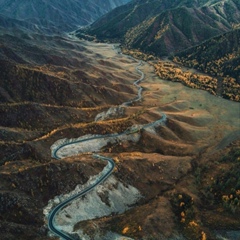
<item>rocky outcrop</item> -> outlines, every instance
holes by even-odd
[[[65,210],[59,212],[56,218],[56,223],[61,230],[72,233],[78,233],[82,238],[84,234],[82,230],[78,226],[84,221],[111,215],[114,214],[119,214],[123,213],[127,210],[133,205],[141,198],[141,194],[137,189],[130,185],[123,184],[113,177],[111,177],[102,185],[100,185],[95,188],[83,198],[76,199],[76,200],[63,209]],[[72,195],[76,194],[85,188],[92,182],[96,181],[97,176],[93,176],[86,185],[78,185],[75,190],[63,196],[57,196],[52,200],[50,200],[44,211],[45,216],[48,216],[50,210],[57,204],[58,204]],[[84,236],[84,239],[88,239],[88,236]]]
[[[109,119],[116,118],[123,116],[124,112],[124,108],[120,106],[116,106],[118,107],[113,107],[109,108],[106,112],[102,112],[98,114],[95,118],[95,121],[100,121]]]

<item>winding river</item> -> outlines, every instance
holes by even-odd
[[[96,181],[86,188],[77,194],[70,197],[56,206],[49,214],[48,219],[48,227],[53,233],[61,238],[68,240],[74,240],[74,237],[67,233],[60,230],[55,223],[55,218],[58,213],[66,206],[71,202],[76,199],[86,194],[92,190],[98,185],[108,178],[114,170],[115,164],[112,158],[110,158],[93,153],[92,156],[100,160],[107,162],[107,167],[104,168],[100,177]],[[58,153],[66,147],[73,145],[79,144],[93,140],[109,139],[113,139],[117,141],[121,140],[120,137],[126,136],[137,133],[140,133],[140,130],[147,129],[152,127],[161,125],[166,123],[167,118],[166,114],[162,113],[162,117],[158,120],[149,124],[136,126],[129,129],[121,133],[108,134],[104,135],[97,135],[81,139],[76,140],[69,142],[64,142],[57,147],[53,150],[52,155],[55,159],[59,159],[64,158]],[[142,100],[142,94],[143,88],[138,84],[145,79],[144,73],[138,68],[143,64],[142,61],[139,61],[135,69],[141,75],[139,79],[136,80],[133,84],[138,90],[137,96],[130,100],[121,104],[120,106],[128,106],[135,102]],[[136,61],[133,57],[129,57],[135,61]]]

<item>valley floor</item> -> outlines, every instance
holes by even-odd
[[[62,102],[32,103],[22,101],[19,105],[33,107],[34,111],[41,114],[37,121],[39,125],[27,130],[28,134],[21,130],[20,140],[15,136],[20,127],[25,128],[23,124],[14,128],[11,136],[13,140],[2,139],[2,149],[10,149],[25,143],[31,150],[32,154],[7,160],[0,166],[1,195],[7,202],[1,210],[1,230],[7,229],[3,239],[15,239],[15,235],[22,239],[40,239],[47,238],[47,232],[43,222],[43,210],[50,199],[73,190],[77,184],[83,185],[93,176],[98,174],[105,165],[92,159],[90,155],[81,155],[60,160],[53,160],[50,155],[50,147],[61,138],[75,138],[88,134],[104,134],[121,132],[136,124],[147,124],[161,118],[163,112],[167,117],[167,122],[152,131],[141,130],[138,142],[127,141],[106,145],[100,153],[116,160],[116,166],[111,183],[103,190],[90,196],[97,195],[108,210],[109,205],[119,205],[117,197],[110,198],[112,189],[116,193],[129,189],[142,196],[135,202],[131,202],[128,211],[111,214],[82,222],[71,222],[75,231],[80,230],[91,239],[99,239],[111,232],[134,239],[222,239],[217,235],[227,236],[229,230],[239,230],[240,221],[238,217],[240,196],[239,173],[239,140],[240,136],[239,115],[239,103],[216,97],[203,90],[191,89],[179,83],[174,83],[160,79],[155,73],[154,67],[145,62],[139,67],[146,77],[140,85],[144,88],[142,101],[124,107],[124,113],[116,117],[97,122],[94,121],[96,115],[111,106],[115,106],[135,97],[137,92],[132,83],[140,77],[135,68],[138,62],[125,55],[117,53],[112,44],[95,43],[70,39],[50,40],[58,47],[52,61],[60,65],[54,66],[44,65],[42,69],[38,66],[33,67],[34,71],[44,72],[55,77],[54,80],[66,84],[77,98],[69,100],[71,94],[65,94]],[[19,103],[4,104],[4,113],[7,117],[10,110],[17,107]],[[76,216],[69,216],[70,212],[63,212],[65,220],[77,220]],[[229,175],[234,177],[228,183],[224,184]],[[85,199],[88,205],[96,202],[88,200]],[[55,119],[57,123],[51,125],[51,119]],[[86,101],[80,103],[82,95]],[[64,92],[65,88],[60,86],[60,91]],[[81,214],[80,204],[77,210]],[[5,126],[6,131],[11,130]],[[45,110],[51,107],[51,111]]]

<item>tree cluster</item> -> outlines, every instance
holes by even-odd
[[[165,80],[169,80],[177,82],[180,82],[192,88],[202,89],[207,91],[214,95],[216,95],[217,84],[217,80],[216,78],[205,75],[206,74],[193,73],[189,71],[185,71],[175,65],[175,64],[168,62],[159,61],[158,63],[153,66],[155,66],[155,70],[158,76],[163,79]]]

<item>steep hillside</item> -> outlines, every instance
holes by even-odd
[[[89,28],[85,29],[85,33],[81,30],[77,32],[77,36],[81,37],[86,34],[92,35],[101,40],[106,39],[116,41],[120,40],[125,47],[139,49],[145,52],[152,53],[159,56],[168,55],[193,46],[205,40],[231,29],[240,23],[240,4],[238,0],[212,1],[184,1],[180,0],[172,1],[163,0],[151,1],[134,1],[111,12],[92,24]]]
[[[240,28],[235,30],[231,31],[213,38],[197,46],[184,51],[176,55],[174,59],[188,66],[193,67],[205,72],[210,73],[214,75],[221,76],[226,76],[228,75],[235,78],[240,84],[240,70],[239,66],[240,56]]]
[[[212,75],[218,78],[218,83],[221,87],[220,91],[220,95],[235,100],[240,101],[240,29],[237,29],[211,39],[198,46],[189,49],[178,54],[172,59],[176,62],[186,66],[195,68]]]
[[[36,33],[38,32],[49,33],[50,29],[51,29],[52,32],[57,32],[57,31],[56,27],[52,24],[49,24],[48,28],[41,26],[39,26],[31,22],[26,22],[28,21],[14,19],[3,15],[0,12],[0,30],[2,34],[11,30],[16,34],[17,34],[17,32],[21,34],[24,31],[34,32]]]
[[[0,109],[1,115],[0,126],[5,129],[0,136],[1,140],[21,142],[25,140],[39,137],[55,128],[61,127],[64,128],[66,123],[74,124],[80,121],[86,122],[94,120],[97,111],[104,109],[111,105],[119,104],[134,96],[134,88],[130,85],[126,84],[128,79],[133,79],[136,75],[124,70],[122,67],[107,60],[94,60],[99,54],[94,52],[98,49],[89,50],[88,43],[79,44],[66,38],[55,36],[55,37],[38,34],[33,35],[29,34],[19,36],[14,36],[9,33],[0,35]],[[4,152],[8,149],[18,149],[18,146],[14,143],[7,146],[5,144],[0,155],[4,156]],[[31,155],[32,153],[26,145],[22,147]],[[2,165],[8,158],[3,157],[1,161]]]
[[[19,1],[15,0],[0,0],[0,4],[1,14],[10,18],[18,20],[30,22],[38,26],[43,29],[48,29],[49,32],[55,28],[59,31],[63,30],[66,31],[70,31],[74,29],[78,26],[82,26],[91,23],[98,18],[109,11],[116,7],[129,2],[129,0],[107,0],[103,1],[99,0],[85,0],[79,1],[71,0],[66,1],[62,0],[58,1],[58,0],[51,1],[41,0],[33,1],[29,2],[28,0]]]

